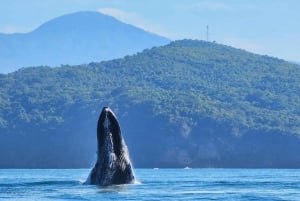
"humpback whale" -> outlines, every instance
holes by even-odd
[[[98,150],[97,151],[97,160],[86,181],[85,184],[92,184],[104,186],[118,184],[127,184],[134,183],[135,177],[133,171],[133,167],[129,157],[129,153],[121,132],[120,126],[115,115],[110,108],[104,107],[101,112],[98,120],[97,131]]]

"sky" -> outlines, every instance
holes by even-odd
[[[166,37],[172,40],[189,39],[207,40],[247,50],[255,53],[272,56],[291,61],[300,63],[300,0],[125,0],[44,0],[40,1],[34,0],[0,0],[0,33],[24,33],[32,31],[45,22],[62,15],[80,11],[96,11],[113,16],[123,22],[134,25],[147,31],[155,33]]]

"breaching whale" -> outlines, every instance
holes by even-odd
[[[86,181],[85,184],[92,184],[105,186],[109,185],[118,184],[127,184],[134,183],[135,179],[132,165],[129,157],[129,153],[121,132],[120,126],[115,115],[110,108],[104,106],[98,120],[97,131],[98,150],[97,151],[97,160]]]

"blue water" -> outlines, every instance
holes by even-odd
[[[34,201],[65,200],[160,200],[204,200],[241,201],[245,200],[249,201],[261,201],[300,200],[300,170],[249,169],[136,169],[135,172],[141,184],[102,187],[86,185],[80,183],[85,180],[89,173],[90,169],[56,169],[44,170],[4,169],[0,171],[0,200]]]

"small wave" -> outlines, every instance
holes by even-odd
[[[46,185],[44,186],[51,185],[76,185],[80,184],[80,181],[39,181],[35,182],[30,182],[24,183],[24,185],[35,186],[39,186]]]
[[[11,183],[0,183],[0,188],[4,188],[11,187],[15,186],[17,184]]]
[[[141,185],[142,184],[141,181],[140,181],[136,179],[135,180],[133,183],[133,185]]]
[[[190,169],[191,169],[191,168],[187,166],[182,169],[187,169],[185,170]]]
[[[0,187],[18,187],[22,186],[25,187],[42,186],[63,185],[62,186],[72,185],[76,185],[80,184],[80,181],[36,181],[32,182],[28,182],[12,183],[4,183],[0,184]]]
[[[83,185],[86,183],[86,180],[79,180],[79,182],[82,186]]]

